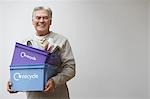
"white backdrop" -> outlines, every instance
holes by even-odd
[[[65,36],[68,38],[72,46],[72,47],[76,61],[76,67],[77,73],[75,78],[68,82],[69,87],[70,91],[71,99],[148,99],[148,83],[149,79],[148,72],[148,9],[149,5],[147,0],[85,0],[81,1],[77,0],[1,0],[0,3],[0,44],[0,56],[0,82],[0,99],[21,99],[19,98],[26,99],[25,94],[23,93],[18,93],[13,95],[9,94],[6,90],[6,83],[9,78],[9,66],[11,62],[15,42],[21,40],[26,37],[35,32],[31,22],[31,16],[32,10],[35,6],[40,5],[48,6],[52,8],[53,12],[53,23],[52,30]]]

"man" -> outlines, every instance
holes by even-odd
[[[71,47],[67,38],[54,32],[50,31],[50,26],[52,22],[52,12],[50,8],[40,7],[35,7],[32,14],[32,23],[36,31],[34,36],[31,37],[25,40],[24,43],[31,46],[49,51],[52,51],[52,48],[56,47],[54,45],[58,46],[60,50],[61,64],[58,68],[59,68],[59,71],[56,76],[53,77],[48,80],[45,86],[45,88],[43,92],[27,92],[27,99],[70,99],[69,96],[68,88],[67,87],[66,82],[73,78],[75,75],[75,62],[71,48]],[[12,83],[8,82],[7,89],[10,93],[14,93],[11,89],[11,84]],[[53,42],[54,46],[51,46]]]

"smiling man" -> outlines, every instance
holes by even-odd
[[[59,49],[61,64],[58,65],[58,71],[57,75],[50,78],[47,82],[43,91],[44,92],[27,92],[27,99],[70,99],[69,94],[68,88],[66,83],[75,76],[75,62],[73,54],[71,48],[70,44],[67,38],[59,34],[50,31],[50,26],[52,22],[52,12],[50,8],[48,8],[40,6],[41,7],[38,7],[34,8],[32,15],[32,23],[35,29],[35,35],[26,39],[24,42],[24,44],[41,49],[51,52],[50,46],[59,48]],[[7,86],[7,90],[11,93],[14,93],[11,89],[12,84],[10,82],[12,81],[9,81]],[[57,46],[54,46],[55,45]]]
[[[38,8],[35,8],[32,15],[32,22],[34,26],[37,33],[36,34],[36,35],[41,36],[43,36],[49,33],[49,29],[52,21],[52,13],[51,9],[47,8],[47,10]]]

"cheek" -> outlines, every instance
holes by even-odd
[[[35,22],[32,21],[32,25],[36,26],[35,25]]]
[[[46,22],[47,26],[51,25],[51,22]]]
[[[32,23],[35,27],[37,24],[37,22],[36,21],[32,21]]]

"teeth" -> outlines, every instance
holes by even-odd
[[[42,24],[38,24],[38,26],[42,26],[42,27],[46,25]]]

